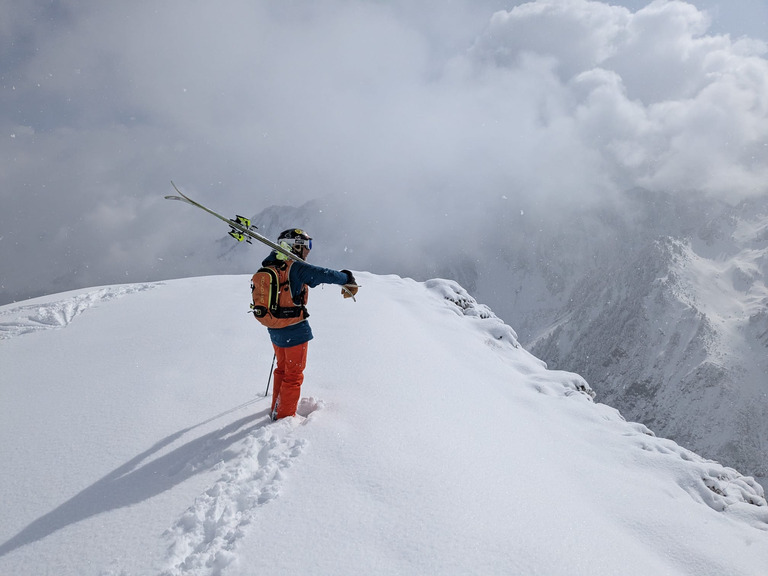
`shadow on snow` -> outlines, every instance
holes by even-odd
[[[96,515],[145,501],[170,489],[195,475],[209,470],[214,466],[222,462],[226,463],[238,456],[238,452],[231,447],[256,430],[270,423],[267,410],[246,416],[228,425],[192,440],[164,455],[143,464],[150,457],[197,428],[260,400],[252,400],[219,415],[170,435],[82,491],[52,511],[34,521],[0,547],[0,557],[26,545],[36,542],[66,527]]]

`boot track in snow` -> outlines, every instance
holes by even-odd
[[[299,404],[299,415],[266,425],[251,433],[243,442],[241,454],[228,465],[217,482],[196,499],[164,535],[169,542],[167,560],[161,576],[203,575],[218,574],[235,560],[238,543],[247,533],[248,527],[257,517],[260,507],[269,503],[279,495],[285,478],[285,472],[305,448],[306,440],[294,437],[293,430],[311,421],[311,413],[323,406],[323,402],[304,397]]]

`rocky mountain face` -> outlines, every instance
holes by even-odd
[[[323,265],[397,274],[423,280],[435,277],[453,278],[516,330],[523,346],[553,367],[582,374],[597,393],[597,400],[618,408],[627,419],[637,421],[699,453],[761,478],[768,474],[768,198],[753,199],[734,206],[712,199],[687,199],[635,189],[613,203],[599,208],[569,209],[567,214],[524,208],[510,201],[491,207],[486,221],[433,238],[372,228],[370,222],[350,215],[334,197],[316,200],[297,208],[273,207],[252,218],[262,233],[272,237],[287,227],[302,226],[317,238],[311,261]],[[239,271],[258,264],[252,250],[226,239],[217,249],[219,261]]]
[[[511,253],[508,274],[514,296],[508,305],[478,296],[517,329],[523,344],[552,367],[570,370],[583,375],[598,393],[598,400],[618,408],[629,419],[645,423],[658,434],[669,437],[709,457],[759,477],[768,476],[768,207],[765,201],[750,201],[734,207],[714,201],[683,202],[668,196],[636,192],[629,217],[607,212],[575,220],[572,227],[565,226],[524,253]],[[579,240],[599,229],[591,243]],[[480,293],[488,286],[480,281]]]

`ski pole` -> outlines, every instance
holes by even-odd
[[[266,397],[268,394],[272,376],[274,368],[274,366],[276,358],[276,352],[273,356],[272,365],[270,371],[266,390],[264,396]]]

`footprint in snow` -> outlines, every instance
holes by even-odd
[[[196,574],[216,574],[236,558],[235,550],[238,543],[246,534],[247,526],[253,522],[260,506],[267,504],[279,496],[285,476],[284,472],[303,451],[307,441],[295,437],[292,432],[297,426],[306,425],[312,414],[323,407],[323,402],[312,398],[303,398],[299,404],[296,417],[284,419],[258,429],[246,438],[240,455],[225,469],[217,482],[196,499],[194,503],[164,535],[170,541],[166,567],[161,576],[178,576]]]

